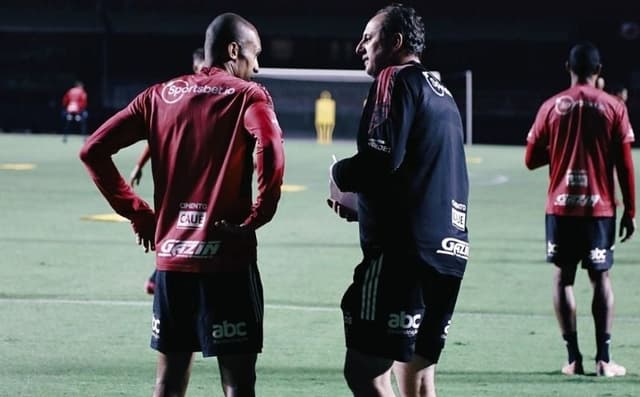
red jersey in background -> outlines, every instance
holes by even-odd
[[[87,94],[82,86],[75,86],[68,90],[63,97],[62,103],[64,108],[66,112],[71,113],[80,113],[84,112],[87,106]]]
[[[630,147],[630,143],[634,141],[634,135],[624,103],[601,90],[591,86],[579,84],[557,94],[544,102],[539,110],[533,125],[528,135],[527,165],[531,168],[548,162],[550,166],[550,180],[545,213],[564,216],[612,217],[615,213],[614,168],[617,168],[626,211],[633,217],[635,213],[635,191]]]

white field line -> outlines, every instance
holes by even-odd
[[[101,306],[149,307],[153,304],[151,299],[143,301],[123,300],[94,300],[45,298],[0,298],[0,304],[37,304],[78,305]],[[538,319],[554,317],[553,312],[547,315],[537,314],[532,314],[476,312],[454,312],[454,317],[485,318],[534,318]],[[266,303],[265,308],[267,309],[312,312],[339,312],[339,307],[323,306],[294,305],[280,304],[272,304]],[[636,323],[640,323],[640,316],[617,316],[616,321]],[[591,318],[591,315],[583,315],[579,318]]]
[[[499,174],[492,176],[484,178],[475,176],[471,172],[469,175],[469,181],[472,186],[493,186],[498,185],[505,184],[509,182],[509,177]]]
[[[30,304],[54,304],[77,305],[112,306],[141,306],[150,307],[152,304],[152,297],[145,301],[121,300],[87,300],[77,299],[39,298],[0,298],[0,304],[5,303]],[[336,308],[325,306],[284,305],[277,304],[265,304],[265,308],[274,309],[287,310],[328,312],[337,311],[337,306]]]

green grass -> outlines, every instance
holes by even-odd
[[[0,379],[0,396],[150,396],[155,374],[155,353],[148,347],[152,300],[142,292],[142,284],[152,269],[153,257],[145,254],[135,245],[129,224],[83,221],[81,216],[112,212],[87,176],[76,155],[83,141],[75,136],[65,145],[58,136],[0,134],[0,163],[34,163],[36,168],[29,171],[0,170]],[[544,262],[544,202],[547,179],[546,169],[530,172],[523,167],[523,147],[473,146],[468,149],[471,190],[469,217],[471,256],[447,344],[438,368],[439,396],[640,396],[640,290],[638,286],[640,249],[636,241],[617,245],[613,274],[617,316],[614,326],[612,351],[615,359],[628,367],[629,375],[619,379],[603,379],[590,376],[567,378],[558,373],[566,354],[551,307],[551,266]],[[341,371],[344,352],[341,316],[338,305],[360,255],[356,226],[339,220],[326,206],[327,172],[332,153],[344,158],[355,150],[354,142],[337,142],[329,146],[293,139],[286,142],[287,166],[285,183],[307,186],[305,191],[284,193],[276,219],[259,231],[259,264],[263,279],[266,301],[264,354],[259,356],[257,393],[261,396],[349,396]],[[580,271],[576,284],[581,348],[586,357],[586,371],[593,373],[591,362],[595,349],[590,309],[590,286],[585,273]],[[188,396],[222,395],[215,360],[196,359]],[[127,176],[141,148],[140,144],[119,153],[115,161]],[[139,189],[144,198],[152,199],[151,180],[148,170]]]

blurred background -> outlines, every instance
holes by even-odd
[[[362,69],[361,60],[353,53],[367,20],[389,2],[356,0],[289,1],[189,0],[2,0],[0,8],[0,131],[43,133],[57,133],[61,128],[61,98],[77,79],[84,82],[89,98],[89,128],[90,132],[147,86],[191,71],[191,52],[203,44],[206,25],[219,13],[231,11],[241,14],[255,24],[262,37],[261,67],[282,68]],[[578,41],[587,40],[599,47],[604,65],[603,76],[607,84],[621,83],[629,89],[628,106],[633,125],[640,126],[640,1],[610,2],[597,8],[576,2],[536,3],[502,3],[454,1],[405,1],[424,17],[428,43],[422,59],[429,69],[438,70],[462,107],[465,98],[464,71],[471,71],[473,76],[473,143],[522,144],[541,101],[570,84],[564,65],[569,49]],[[285,133],[314,136],[312,117],[307,130],[289,107],[296,103],[314,103],[309,98],[296,97],[305,91],[302,86],[289,85],[285,96],[274,86],[274,101]],[[341,102],[337,101],[339,115],[334,136],[338,138],[355,138],[359,108],[353,105],[347,115],[340,116]]]

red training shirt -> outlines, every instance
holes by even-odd
[[[154,182],[154,199],[157,219],[155,237],[157,269],[190,272],[209,272],[238,270],[256,260],[256,232],[240,236],[214,229],[214,222],[221,220],[255,229],[266,223],[273,217],[280,197],[284,168],[282,136],[268,92],[261,85],[239,79],[218,68],[207,68],[196,74],[179,77],[163,84],[154,85],[140,94],[126,107],[102,125],[87,141],[80,155],[95,183],[117,213],[131,220],[136,231],[142,230],[153,212],[125,181],[113,164],[111,156],[120,149],[146,138],[149,144]],[[253,151],[256,157],[257,197],[252,200]]]
[[[87,95],[85,90],[80,86],[75,86],[68,90],[63,97],[62,103],[66,111],[70,113],[81,113],[86,110],[87,104]]]
[[[615,215],[614,167],[617,170],[625,207],[625,215],[635,217],[635,193],[633,163],[631,156],[631,143],[635,139],[624,103],[601,90],[586,84],[578,84],[550,98],[542,104],[527,138],[526,165],[532,169],[548,163],[550,179],[545,213],[564,216],[610,217]]]

